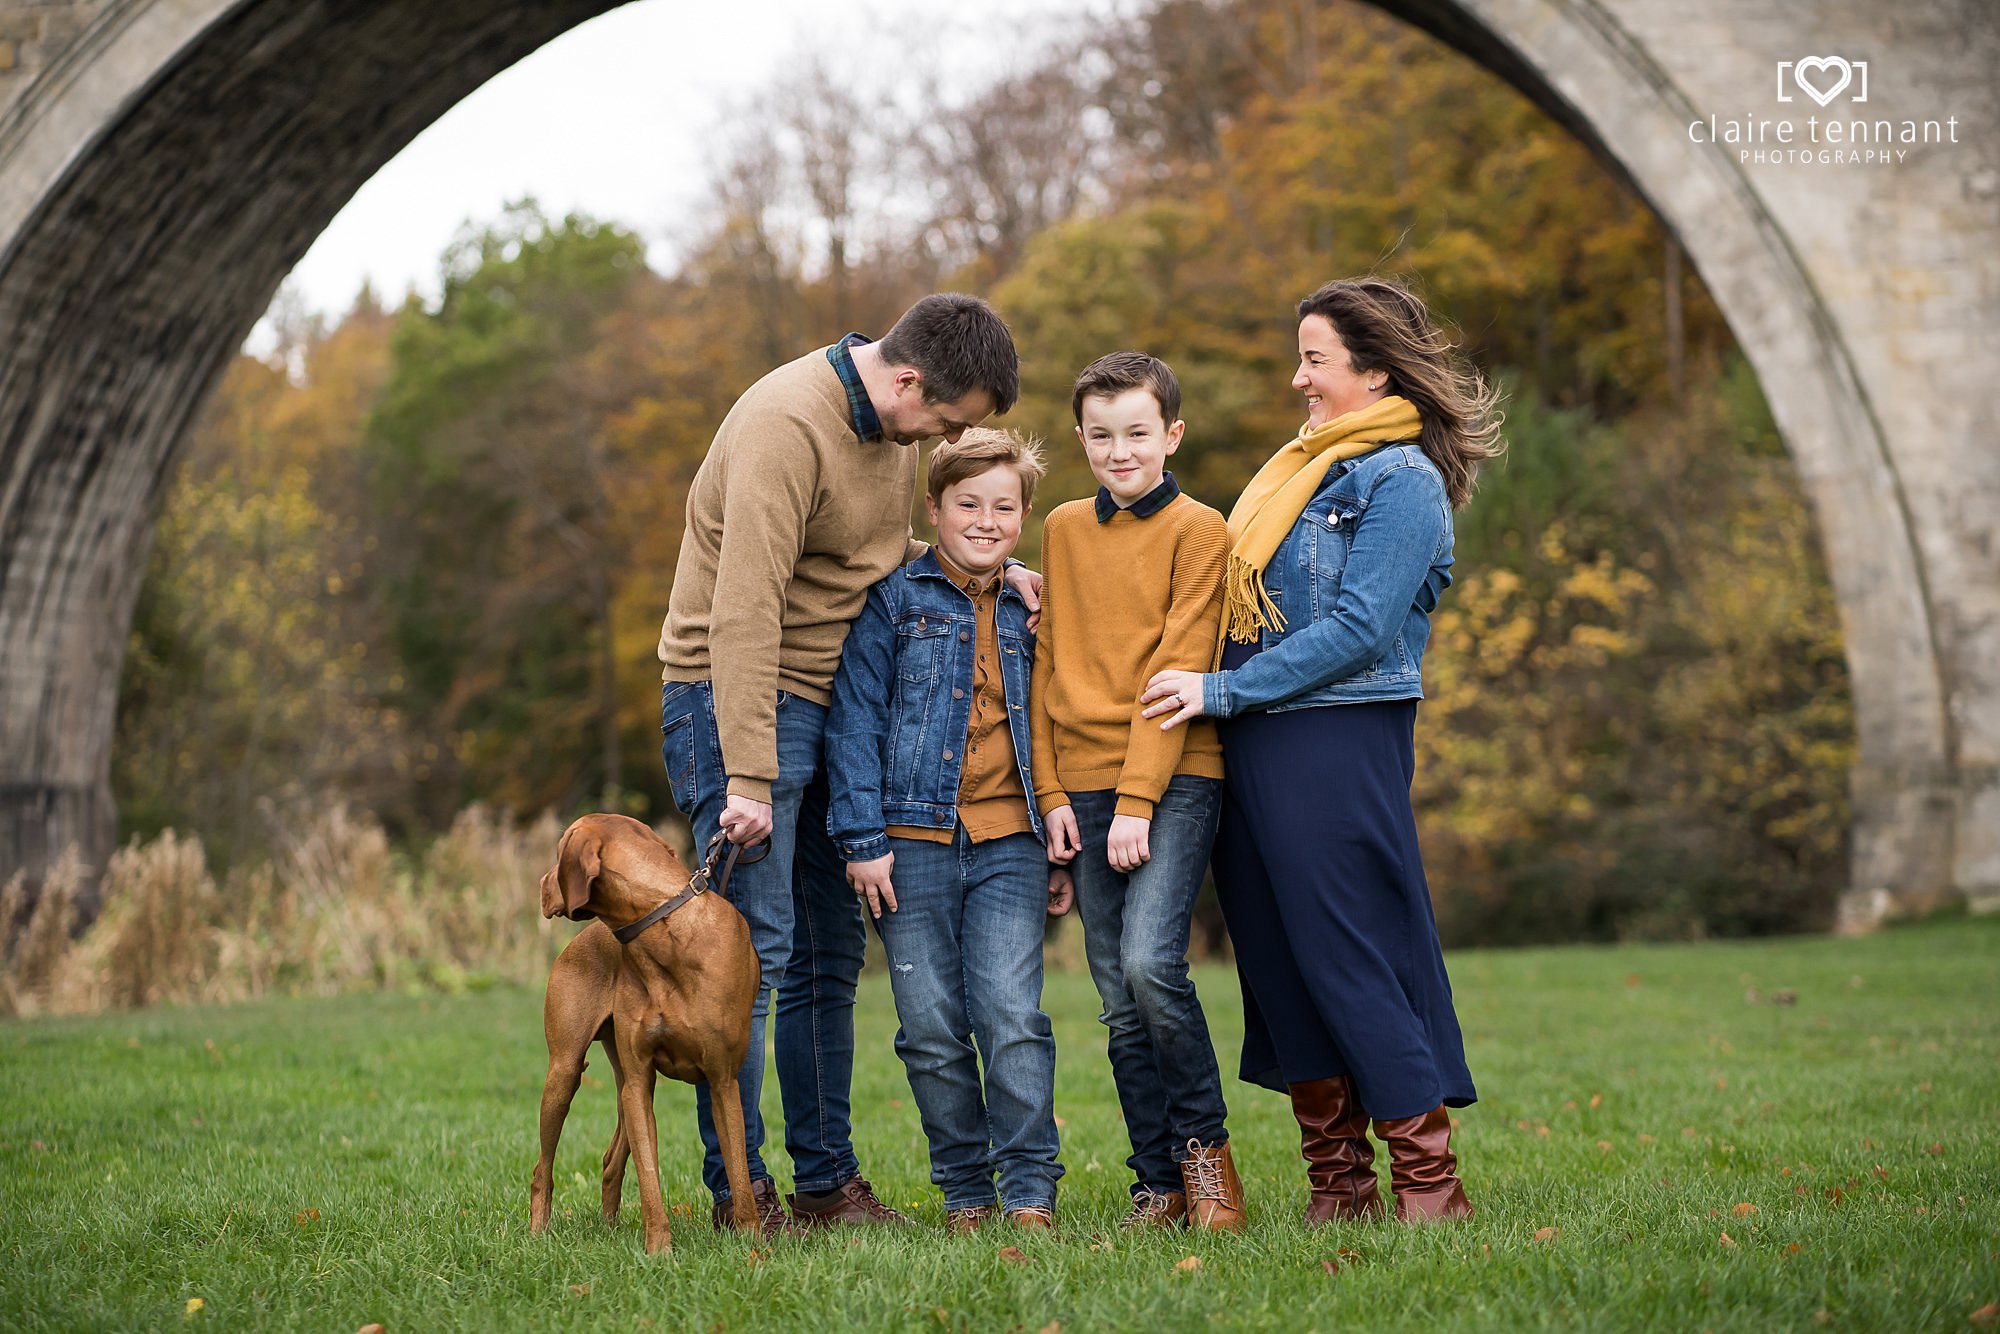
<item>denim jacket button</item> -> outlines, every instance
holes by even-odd
[[[951,761],[954,757],[952,751],[947,749],[942,752],[942,758],[946,761]]]
[[[961,629],[958,637],[961,642],[965,642],[969,641],[971,637],[970,632]]]
[[[947,822],[948,818],[945,813],[940,812],[934,816],[934,821],[939,824],[943,824]]]
[[[955,700],[964,699],[964,691],[959,688],[954,688],[952,692],[952,698]]]

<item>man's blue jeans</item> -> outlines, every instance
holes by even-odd
[[[826,831],[827,795],[822,760],[826,707],[781,691],[776,706],[779,778],[773,785],[771,851],[763,860],[735,868],[726,894],[747,920],[763,976],[754,1007],[750,1049],[738,1077],[751,1178],[769,1178],[761,1153],[766,1133],[759,1108],[764,1069],[766,1013],[775,987],[775,1059],[796,1191],[825,1192],[860,1173],[851,1139],[850,1094],[854,1046],[852,1009],[866,941],[861,911]],[[662,690],[663,754],[675,803],[689,820],[698,852],[716,831],[727,794],[709,683],[669,683]],[[709,1089],[697,1085],[698,1118],[705,1149],[703,1180],[719,1200],[729,1193],[710,1110]]]
[[[1187,968],[1192,909],[1205,873],[1219,818],[1220,780],[1182,775],[1173,778],[1155,809],[1149,833],[1150,860],[1128,873],[1117,872],[1107,861],[1107,839],[1117,800],[1113,790],[1069,793],[1083,845],[1071,866],[1089,965],[1104,1007],[1100,1018],[1109,1030],[1109,1057],[1133,1151],[1127,1162],[1137,1178],[1133,1190],[1182,1191],[1180,1168],[1189,1139],[1208,1145],[1226,1142],[1225,1108],[1217,1064],[1206,1021]]]
[[[1004,1208],[1053,1208],[1062,1168],[1053,1108],[1055,1052],[1051,1022],[1041,1008],[1048,874],[1042,842],[1027,832],[974,844],[961,824],[949,845],[891,836],[896,907],[875,920],[887,954],[900,1027],[896,1039],[928,1143],[934,1184],[941,1188],[947,1210],[994,1204],[996,1170]],[[974,1042],[986,1070],[983,1092]]]

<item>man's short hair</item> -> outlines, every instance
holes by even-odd
[[[1164,424],[1170,426],[1179,419],[1181,391],[1173,371],[1160,359],[1142,351],[1122,350],[1101,357],[1091,363],[1079,374],[1073,390],[1072,409],[1078,425],[1082,425],[1081,410],[1084,400],[1091,396],[1115,397],[1131,389],[1144,388],[1152,393],[1160,405]]]
[[[925,403],[955,402],[975,389],[984,389],[993,397],[995,414],[1004,414],[1017,402],[1019,391],[1018,355],[1010,331],[992,307],[980,298],[960,293],[940,293],[924,297],[907,310],[880,341],[878,351],[887,365],[912,367],[921,373]]]
[[[1046,472],[1039,441],[1008,430],[978,426],[965,431],[956,442],[947,441],[938,445],[930,456],[926,491],[932,502],[940,501],[948,487],[978,476],[995,467],[1012,467],[1020,477],[1024,507],[1031,506],[1036,486]]]

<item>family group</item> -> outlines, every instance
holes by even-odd
[[[673,796],[697,839],[770,844],[768,856],[737,871],[729,895],[748,922],[763,975],[739,1086],[756,1210],[766,1230],[902,1221],[863,1177],[851,1139],[852,1009],[871,920],[886,951],[904,1062],[950,1229],[1055,1226],[1061,1165],[1054,1102],[1055,1043],[1041,1000],[1045,919],[1077,908],[1131,1153],[1129,1228],[1245,1226],[1215,1049],[1186,961],[1195,898],[1211,866],[1244,992],[1243,1079],[1290,1095],[1308,1170],[1307,1223],[1384,1215],[1369,1129],[1386,1145],[1397,1218],[1467,1217],[1448,1112],[1475,1099],[1425,884],[1409,793],[1428,619],[1452,577],[1452,520],[1498,436],[1492,395],[1404,285],[1366,277],[1327,284],[1298,304],[1295,390],[1304,396],[1305,425],[1256,472],[1227,517],[1183,492],[1166,464],[1185,445],[1180,386],[1167,364],[1141,351],[1110,352],[1081,370],[1071,395],[1077,438],[1099,490],[1044,519],[1039,575],[1013,557],[1045,469],[1038,443],[980,423],[1016,402],[1019,358],[1006,324],[979,298],[943,293],[920,300],[877,342],[855,333],[764,375],[729,411],[689,492],[683,543],[661,639],[663,751]],[[767,1014],[794,1188],[782,1200],[762,1155]],[[732,1212],[706,1085],[697,1097],[717,1226]],[[912,535],[921,441],[938,438],[921,491],[935,542]]]

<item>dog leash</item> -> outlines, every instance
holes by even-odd
[[[754,851],[746,851],[745,847],[728,840],[719,829],[709,841],[703,865],[691,875],[688,885],[683,890],[639,919],[623,927],[612,928],[614,936],[621,945],[628,944],[650,926],[662,920],[700,895],[711,891],[725,893],[732,871],[737,864],[754,864],[768,854],[770,847],[769,839],[753,845]]]

